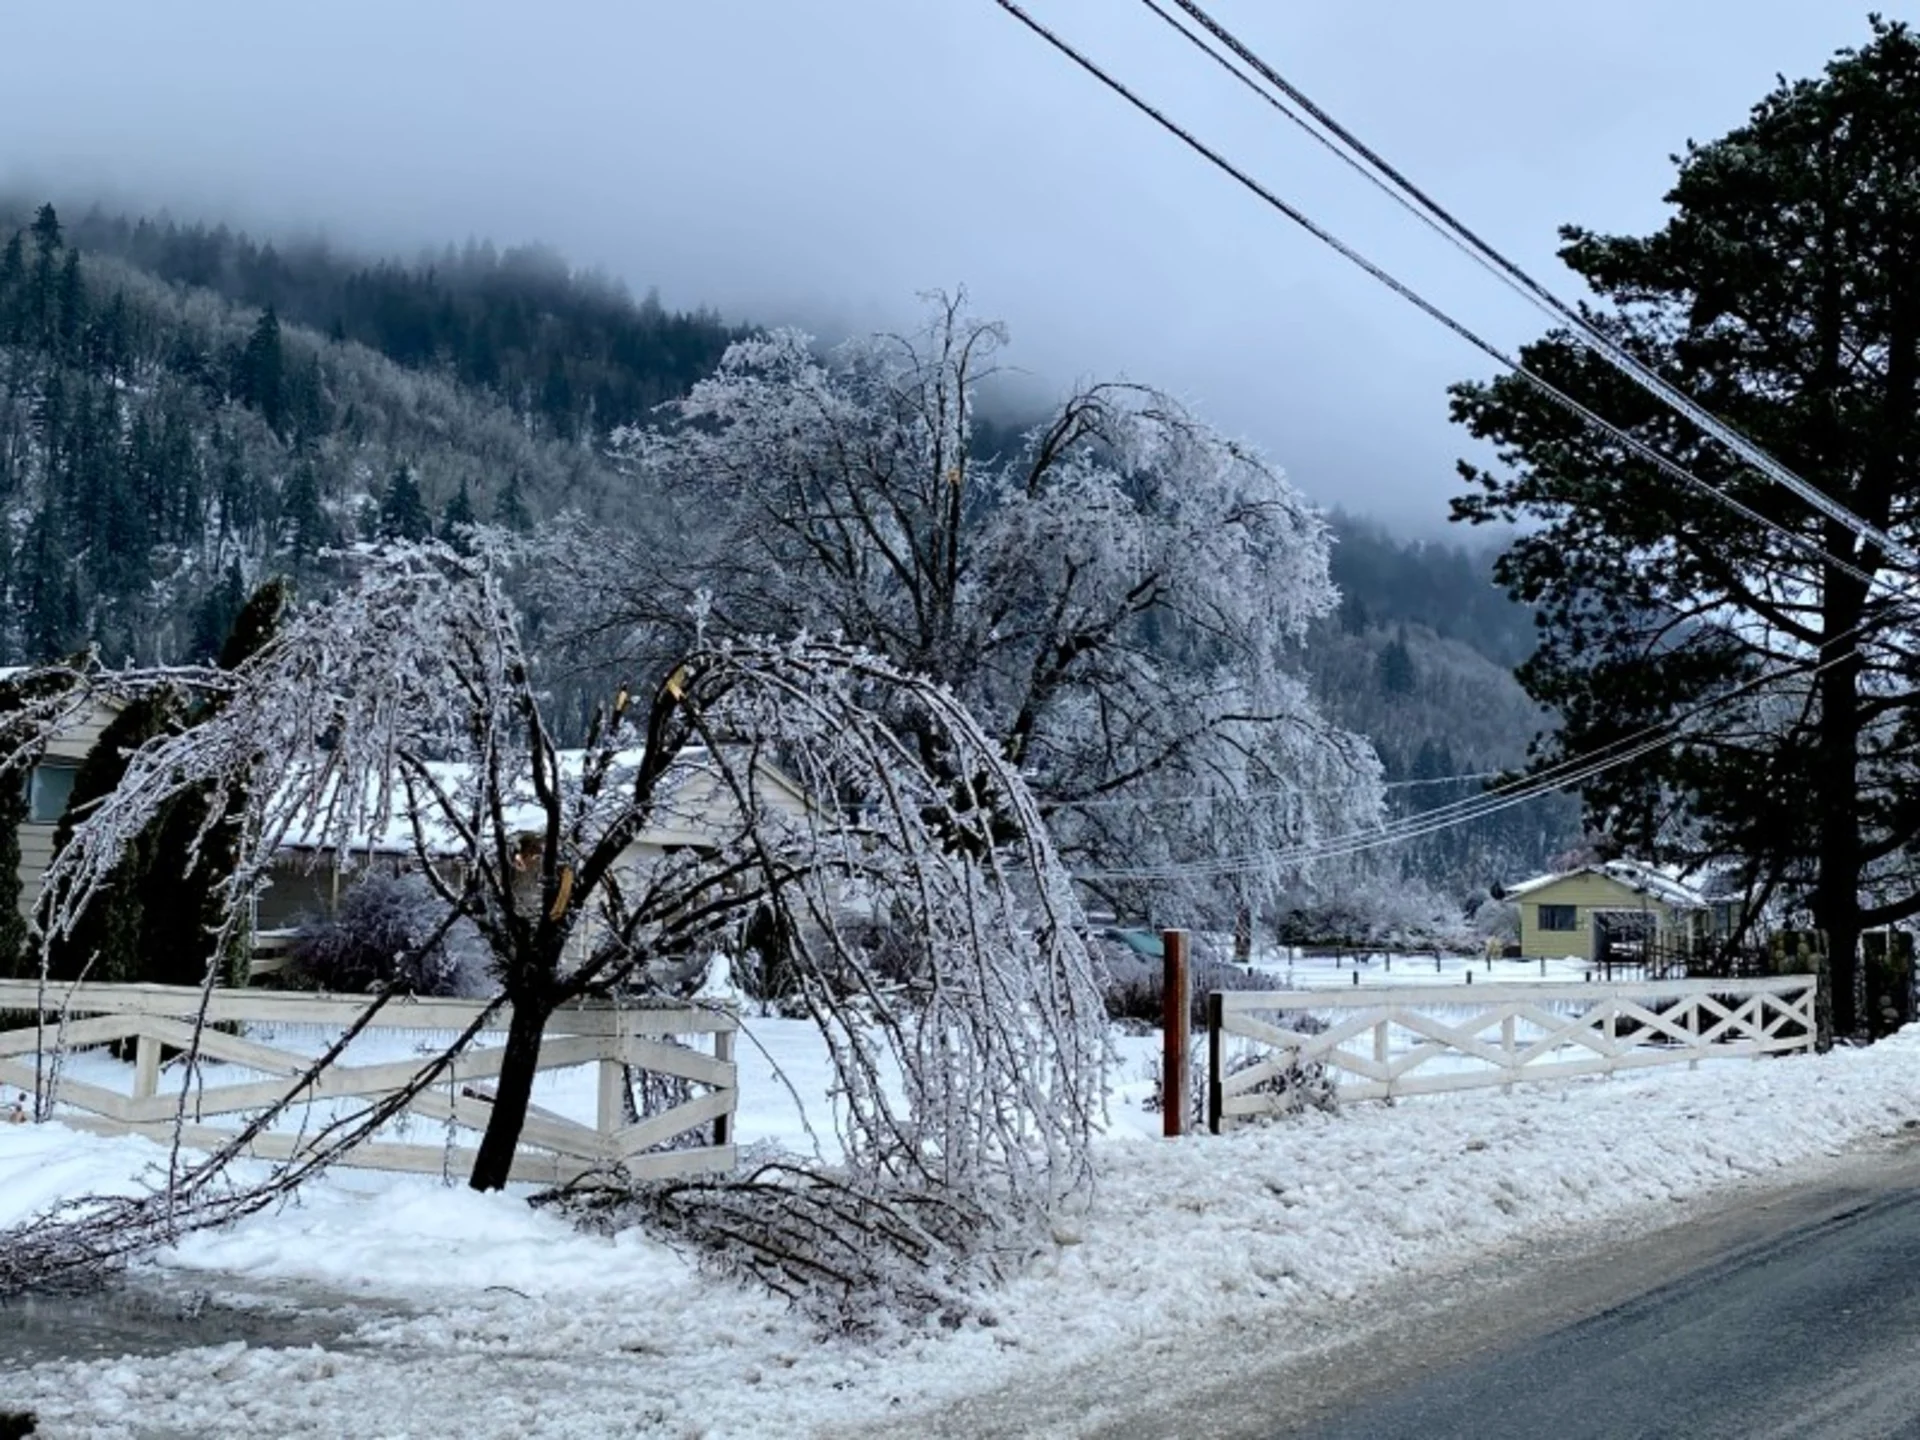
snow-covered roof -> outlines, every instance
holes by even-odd
[[[722,822],[716,811],[732,804],[705,747],[685,748],[660,779],[654,821],[633,840],[633,845],[696,845],[718,839]],[[381,833],[357,838],[349,848],[364,853],[416,853],[414,826],[397,793],[393,813]],[[546,813],[533,796],[530,781],[523,781],[504,810],[505,828],[510,835],[533,835],[545,830]],[[465,854],[465,846],[440,816],[430,813],[420,818],[428,853],[451,855]],[[426,767],[433,781],[451,796],[466,788],[470,772],[464,762],[429,762]],[[296,823],[287,833],[282,848],[295,851],[332,848],[322,837],[318,819],[309,824]],[[640,766],[645,750],[636,749],[616,754],[605,793],[618,794]],[[762,781],[769,781],[800,809],[807,803],[799,787],[774,767],[762,761],[756,767]],[[556,755],[565,789],[576,789],[586,752],[565,749]]]
[[[1577,875],[1594,874],[1611,880],[1637,893],[1645,894],[1675,908],[1692,909],[1706,908],[1710,901],[1702,890],[1685,880],[1673,870],[1627,859],[1617,859],[1533,877],[1504,888],[1503,898],[1516,899]]]

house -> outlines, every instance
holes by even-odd
[[[30,916],[40,897],[42,878],[52,859],[56,829],[70,799],[81,765],[121,707],[117,701],[94,693],[54,736],[30,770],[18,781],[24,789],[27,810],[18,831],[20,850],[19,876],[20,884],[19,906],[22,914]],[[24,672],[18,669],[0,669],[0,685]]]
[[[1520,914],[1520,954],[1526,958],[1574,957],[1594,961],[1643,956],[1648,943],[1679,949],[1727,930],[1732,907],[1717,902],[1699,887],[1646,863],[1623,859],[1581,866],[1572,870],[1538,876],[1506,888],[1500,897],[1517,903]]]
[[[336,855],[296,839],[282,850],[266,890],[256,900],[254,927],[257,931],[285,930],[336,910],[343,888],[366,869],[400,872],[417,867],[419,858],[411,823],[397,814],[385,832],[353,847],[348,873],[343,874]],[[662,779],[661,801],[654,820],[627,845],[618,867],[634,870],[673,851],[718,847],[737,825],[737,803],[721,771],[702,748],[687,749]],[[770,763],[756,762],[758,800],[796,821],[803,821],[812,807],[799,785]],[[531,844],[544,829],[544,813],[529,800],[507,815],[507,825]],[[439,840],[429,833],[428,844],[436,869],[452,874],[464,852],[451,834]],[[465,773],[458,764],[444,763],[433,767],[449,790],[457,790]],[[558,757],[563,772],[582,763],[582,751],[561,751]]]

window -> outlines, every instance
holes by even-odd
[[[1570,905],[1540,904],[1537,908],[1539,929],[1543,931],[1571,932],[1578,929],[1577,907]]]
[[[74,787],[79,767],[69,764],[44,763],[34,767],[27,781],[28,821],[38,824],[56,824],[65,812]]]

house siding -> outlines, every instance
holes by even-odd
[[[1684,928],[1683,917],[1665,902],[1637,891],[1608,876],[1595,873],[1580,873],[1565,876],[1529,892],[1518,900],[1521,914],[1521,951],[1525,958],[1556,958],[1570,956],[1585,960],[1593,955],[1593,911],[1598,910],[1627,910],[1653,914],[1658,932],[1669,936]],[[1574,930],[1547,931],[1540,928],[1540,906],[1575,906],[1577,923]]]
[[[18,872],[20,883],[19,907],[22,914],[30,916],[39,899],[43,876],[52,859],[56,824],[27,822],[19,825],[18,834],[21,855]],[[47,743],[43,758],[57,763],[77,766],[87,757],[116,713],[117,706],[95,704]],[[22,783],[16,776],[9,783]]]

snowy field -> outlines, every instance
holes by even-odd
[[[963,1325],[902,1328],[869,1345],[821,1337],[776,1301],[702,1276],[664,1246],[631,1234],[608,1240],[580,1235],[511,1194],[483,1196],[427,1178],[338,1172],[310,1186],[297,1203],[189,1241],[146,1266],[142,1278],[231,1297],[318,1296],[349,1307],[350,1333],[326,1349],[217,1348],[80,1363],[54,1361],[0,1375],[0,1405],[38,1410],[42,1435],[761,1436],[915,1433],[911,1419],[1007,1383],[1066,1384],[1077,1370],[1216,1327],[1271,1344],[1335,1332],[1354,1304],[1514,1241],[1602,1225],[1627,1233],[1674,1217],[1675,1205],[1920,1123],[1920,1027],[1870,1050],[1686,1069],[1352,1108],[1218,1139],[1154,1140],[1159,1118],[1142,1110],[1154,1037],[1125,1040],[1093,1210],[1057,1225],[1052,1248]],[[0,1126],[0,1224],[67,1197],[134,1187],[164,1153],[142,1140],[90,1138],[58,1126]],[[808,1149],[806,1126],[760,1050],[743,1042],[741,1141],[776,1137]],[[824,1058],[802,1023],[752,1021],[757,1037],[805,1095],[824,1090]]]
[[[1591,963],[1572,957],[1537,960],[1487,960],[1481,956],[1438,953],[1333,955],[1269,950],[1255,955],[1251,967],[1272,976],[1275,989],[1311,989],[1432,986],[1543,981],[1571,983],[1600,978]]]

